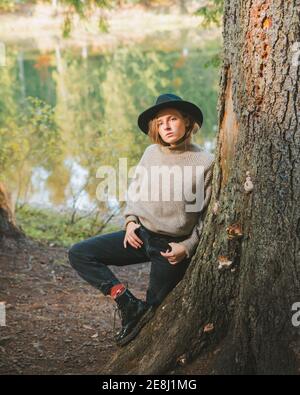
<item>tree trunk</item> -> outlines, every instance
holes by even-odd
[[[3,183],[0,182],[0,238],[4,236],[17,238],[18,237],[23,236],[23,232],[17,227],[10,200],[10,198]]]
[[[267,0],[248,0],[244,2],[236,0],[226,0],[224,10],[224,52],[220,83],[219,110],[219,131],[213,182],[213,191],[198,249],[184,278],[171,293],[157,312],[154,318],[128,346],[118,352],[106,368],[107,373],[155,374],[168,372],[175,367],[179,359],[193,360],[207,350],[214,351],[214,359],[210,373],[235,374],[283,374],[295,372],[297,362],[293,347],[299,338],[291,320],[293,303],[300,301],[299,235],[300,231],[300,166],[299,95],[299,66],[293,62],[292,44],[300,40],[299,1]]]

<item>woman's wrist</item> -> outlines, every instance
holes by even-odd
[[[137,222],[133,220],[129,220],[131,221],[128,221],[126,225],[126,230],[128,226],[128,225],[132,223],[137,224]]]
[[[134,215],[128,215],[125,219],[125,230],[126,228],[128,224],[128,223],[132,222],[138,224],[139,222],[138,217],[137,217]]]

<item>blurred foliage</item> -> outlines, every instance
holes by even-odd
[[[41,167],[50,171],[55,165],[55,163],[61,161],[61,149],[62,143],[60,131],[55,119],[55,109],[50,105],[38,97],[23,97],[23,89],[18,78],[16,57],[18,55],[10,49],[7,54],[6,67],[0,68],[0,84],[1,88],[0,103],[0,180],[13,187],[8,189],[16,192],[18,201],[18,196],[27,192],[31,182],[31,178],[35,168]]]
[[[127,5],[141,5],[147,8],[156,7],[163,7],[165,8],[176,5],[179,9],[181,13],[188,13],[188,5],[192,1],[178,0],[95,0],[44,0],[45,3],[52,3],[54,9],[57,5],[61,5],[65,6],[65,16],[62,31],[64,37],[68,37],[72,31],[74,15],[79,15],[80,18],[88,18],[94,15],[96,10],[117,9]],[[203,28],[214,24],[220,26],[222,17],[224,0],[207,0],[194,14],[204,17],[203,24]],[[33,4],[38,1],[14,0],[0,0],[0,10],[15,12],[20,6],[27,4]],[[106,17],[106,16],[101,13],[100,14],[98,23],[99,31],[103,33],[109,33],[109,22]]]
[[[72,30],[73,24],[73,18],[74,14],[78,15],[82,18],[88,18],[94,15],[96,9],[109,9],[114,8],[115,4],[115,0],[84,0],[86,1],[78,0],[60,0],[60,3],[67,6],[66,13],[62,30],[63,30],[63,35],[65,38],[69,36]],[[100,14],[98,22],[99,31],[103,33],[108,33],[109,29],[109,25],[107,20],[104,15]]]
[[[60,132],[55,119],[55,109],[40,99],[35,97],[27,97],[25,105],[23,109],[20,113],[17,120],[20,129],[19,136],[22,136],[21,142],[22,144],[22,154],[30,158],[33,166],[38,165],[47,168],[52,165],[51,160],[52,158],[56,158],[60,153],[61,139]]]
[[[101,225],[97,222],[91,225],[91,218],[83,218],[82,220],[75,223],[70,223],[70,217],[68,213],[59,213],[54,210],[33,208],[28,205],[25,205],[17,209],[16,216],[18,222],[27,236],[50,243],[54,243],[57,245],[68,247],[79,240],[86,239],[92,235],[98,234],[97,231]],[[107,233],[119,230],[121,228],[112,224],[108,224],[101,233]]]
[[[26,0],[0,0],[0,11],[8,11],[12,12],[16,10],[17,7],[21,5],[26,3]]]
[[[73,28],[74,15],[77,15],[81,18],[85,18],[87,19],[95,15],[96,10],[100,10],[117,9],[126,5],[142,5],[146,7],[159,6],[166,6],[174,4],[174,1],[166,0],[83,0],[44,0],[45,3],[52,3],[54,11],[59,5],[66,6],[64,11],[65,15],[64,22],[62,28],[63,37],[68,38]],[[25,0],[0,0],[0,11],[11,12],[17,11],[21,6],[34,4],[38,2],[33,0],[29,1]],[[100,13],[98,23],[99,31],[103,33],[109,33],[109,22],[106,17],[106,16]],[[177,0],[175,3],[178,2],[181,7],[184,2],[181,0]],[[40,0],[39,3],[44,2]]]
[[[195,13],[195,15],[198,15],[204,17],[202,25],[205,29],[206,28],[212,25],[220,26],[222,21],[223,12],[224,0],[207,0],[204,5],[199,8]]]
[[[19,169],[24,162],[29,162],[32,167],[37,165],[46,168],[51,168],[52,164],[52,160],[57,158],[60,153],[60,134],[56,123],[54,119],[54,109],[39,99],[28,97],[22,109],[9,117],[6,112],[5,121],[0,123],[0,165],[1,175],[4,176],[4,170],[10,169],[12,171]]]

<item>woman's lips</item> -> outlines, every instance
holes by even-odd
[[[168,133],[167,132],[166,137],[173,136],[173,133]]]

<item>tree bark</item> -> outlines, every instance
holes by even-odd
[[[299,77],[299,66],[293,62],[293,44],[300,41],[299,0],[250,0],[246,1],[226,0],[224,8],[224,51],[220,82],[219,109],[219,128],[212,196],[198,248],[185,277],[171,293],[157,312],[154,318],[128,346],[117,352],[104,371],[111,374],[159,374],[168,372],[181,360],[192,361],[207,350],[213,350],[215,357],[210,373],[235,374],[281,374],[294,373],[298,362],[292,346],[299,341],[299,336],[291,321],[293,303],[300,301],[300,252],[299,247],[300,225],[300,184]]]
[[[22,231],[18,227],[16,224],[15,216],[14,216],[9,195],[3,183],[0,182],[0,238],[4,236],[17,238],[24,235]]]

